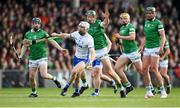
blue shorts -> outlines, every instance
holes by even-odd
[[[76,58],[78,57],[74,56],[73,61],[73,66],[75,66],[80,62],[82,61],[86,64],[88,61],[88,59]]]
[[[92,66],[95,68],[102,68],[102,64],[100,60],[98,59],[97,59],[93,61]]]

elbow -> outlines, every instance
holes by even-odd
[[[133,36],[129,39],[131,40],[135,40],[135,36]]]

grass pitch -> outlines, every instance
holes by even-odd
[[[113,89],[109,88],[102,88],[100,92],[99,96],[95,97],[90,96],[91,92],[92,93],[93,89],[88,89],[88,90],[84,92],[84,94],[79,97],[73,98],[71,98],[72,92],[73,94],[73,89],[71,89],[67,92],[67,96],[64,97],[60,96],[60,90],[56,88],[40,88],[38,89],[38,93],[39,97],[37,98],[27,98],[31,91],[30,88],[8,88],[6,89],[0,89],[0,107],[84,107],[134,107],[180,107],[180,88],[173,88],[171,94],[169,95],[167,99],[160,99],[160,95],[155,95],[155,97],[154,98],[146,99],[144,98],[145,90],[146,89],[141,88],[137,88],[132,92],[128,94],[127,98],[120,98],[119,93],[115,94],[113,93]]]

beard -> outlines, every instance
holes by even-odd
[[[35,32],[39,30],[39,28],[33,28],[33,29]]]
[[[85,36],[85,32],[79,31],[79,34],[83,36],[84,34]]]

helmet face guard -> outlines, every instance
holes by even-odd
[[[146,9],[146,13],[149,12],[155,12],[156,11],[155,7],[147,7]]]
[[[87,16],[92,15],[92,16],[96,16],[96,12],[93,10],[88,10],[85,15]]]
[[[85,28],[87,31],[89,29],[90,25],[89,23],[85,21],[81,21],[78,26],[81,27]]]
[[[41,24],[41,19],[36,17],[32,19],[32,23],[36,23]]]
[[[148,20],[153,20],[156,15],[156,11],[155,7],[147,7],[146,10],[146,16]]]

